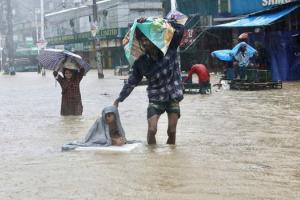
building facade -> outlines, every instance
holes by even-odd
[[[127,61],[124,56],[124,51],[122,45],[122,40],[127,31],[130,24],[137,18],[141,16],[163,16],[164,11],[162,1],[158,0],[154,0],[150,2],[145,0],[104,0],[97,2],[97,19],[93,20],[93,11],[92,6],[89,2],[80,6],[66,9],[60,11],[49,13],[45,15],[46,25],[45,37],[48,42],[48,47],[68,49],[79,54],[89,61],[94,66],[96,61],[100,61],[104,68],[113,68],[117,66],[126,65]],[[97,31],[95,36],[92,35],[91,27],[97,27]]]
[[[228,30],[232,32],[233,44],[238,42],[237,38],[242,33],[247,32],[249,36],[247,42],[254,47],[258,49],[264,49],[266,60],[266,69],[272,71],[272,79],[276,81],[280,80],[284,81],[295,80],[300,80],[300,19],[300,0],[265,0],[245,1],[231,0],[231,9],[232,15],[242,14],[238,20],[216,26],[222,28],[220,31]],[[244,5],[248,2],[247,6]]]
[[[278,7],[278,11],[283,7],[296,4],[300,4],[300,0],[214,0],[216,1],[177,0],[178,9],[191,17],[187,24],[188,30],[188,37],[191,37],[186,40],[192,42],[187,47],[183,46],[181,49],[181,57],[183,68],[187,65],[187,68],[191,66],[191,61],[206,64],[211,71],[222,71],[221,63],[212,58],[210,54],[212,51],[220,49],[231,49],[238,41],[238,36],[244,32],[251,32],[251,37],[249,42],[254,46],[254,40],[260,40],[263,44],[271,41],[266,39],[270,34],[277,35],[279,38],[291,41],[299,41],[299,39],[293,39],[292,36],[297,36],[299,28],[300,17],[299,16],[299,9],[296,10],[285,16],[268,26],[248,27],[236,27],[217,29],[212,28],[216,25],[231,22],[246,17],[250,14],[264,12],[272,12],[272,9]],[[299,79],[295,76],[289,79],[287,75],[280,76],[278,75],[274,80],[279,80]],[[273,60],[273,66],[278,65],[275,58],[269,58]],[[293,62],[285,61],[285,65],[293,65]],[[295,71],[295,74],[300,77],[300,73]],[[275,44],[277,42],[272,40],[271,44]],[[288,44],[292,46],[296,44]]]

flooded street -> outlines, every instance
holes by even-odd
[[[125,199],[161,199],[165,200],[208,199],[262,199],[278,199],[283,200],[300,199],[300,82],[284,83],[283,89],[259,91],[235,91],[227,90],[215,91],[210,95],[186,95],[181,104],[182,116],[179,121],[176,146],[166,146],[167,117],[163,114],[159,123],[157,139],[158,146],[146,146],[147,123],[146,119],[147,99],[145,86],[136,87],[133,92],[119,107],[123,127],[129,140],[141,140],[145,144],[131,153],[94,152],[90,151],[74,152],[61,152],[61,147],[64,143],[83,138],[104,107],[112,104],[119,93],[123,84],[121,77],[113,76],[112,71],[105,71],[105,79],[99,81],[96,71],[90,71],[81,83],[81,92],[83,103],[83,115],[79,117],[60,117],[61,90],[49,70],[45,77],[32,73],[19,73],[15,76],[0,75],[0,154],[1,158],[0,171],[0,200],[42,200]]]

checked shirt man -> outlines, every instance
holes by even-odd
[[[147,140],[148,144],[156,144],[156,140],[155,136],[157,131],[157,125],[160,115],[167,111],[168,117],[168,137],[167,144],[175,144],[176,138],[176,130],[177,122],[180,116],[180,110],[179,103],[183,98],[183,86],[181,78],[181,72],[179,66],[177,54],[177,50],[183,35],[183,26],[172,21],[171,24],[175,31],[167,52],[165,55],[137,28],[135,31],[136,37],[139,41],[141,45],[145,50],[145,53],[138,58],[134,63],[132,67],[133,70],[126,83],[120,93],[119,97],[115,100],[114,105],[118,106],[119,102],[123,101],[129,96],[133,89],[137,86],[144,76],[147,78],[148,84],[147,91],[149,102],[147,111],[148,129]],[[145,18],[140,18],[137,22],[142,23],[147,19]]]

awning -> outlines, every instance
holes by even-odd
[[[227,28],[234,27],[250,27],[265,26],[269,25],[273,22],[287,15],[300,7],[300,5],[295,5],[295,6],[284,9],[280,11],[269,13],[271,12],[258,14],[254,15],[251,15],[247,17],[228,23],[216,25],[215,27],[229,27]]]

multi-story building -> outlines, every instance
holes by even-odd
[[[49,47],[69,49],[76,52],[81,55],[86,59],[93,63],[97,57],[94,52],[95,48],[101,57],[99,58],[105,68],[111,68],[117,66],[126,64],[127,62],[124,56],[124,52],[121,41],[125,34],[128,30],[128,26],[137,18],[141,16],[163,16],[164,12],[163,8],[163,4],[161,0],[152,0],[151,2],[146,0],[103,0],[97,2],[97,19],[93,20],[93,8],[90,1],[85,2],[85,4],[55,12],[45,14],[46,26],[45,36]],[[96,35],[93,37],[91,29],[97,27]],[[92,43],[96,41],[96,47]]]
[[[40,37],[40,30],[41,26],[40,21],[41,21],[40,8],[40,0],[28,0],[24,1],[20,0],[12,0],[13,14],[13,18],[14,40],[16,44],[16,47],[22,47],[26,46],[26,40],[33,40],[34,44]],[[73,6],[76,4],[71,4],[71,1],[66,1],[70,3],[64,5],[62,0],[44,0],[44,7],[45,13],[59,10],[63,9],[67,6]]]

